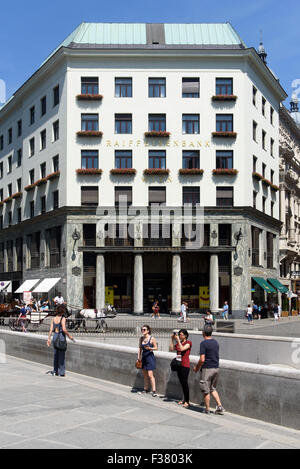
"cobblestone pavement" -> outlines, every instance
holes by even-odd
[[[197,405],[187,409],[180,408],[175,401],[166,400],[162,395],[156,398],[148,395],[142,396],[125,386],[68,372],[65,378],[54,377],[45,373],[49,370],[46,366],[7,356],[7,362],[0,365],[1,380],[0,385],[0,448],[60,448],[64,449],[81,448],[129,449],[150,449],[243,448],[262,449],[300,448],[300,432],[298,431],[227,413],[222,416],[211,414],[206,416]]]

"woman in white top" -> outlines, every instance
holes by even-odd
[[[253,324],[253,320],[252,307],[251,308],[250,304],[248,304],[247,313],[248,322],[251,324]]]

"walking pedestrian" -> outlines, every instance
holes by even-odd
[[[273,308],[273,313],[275,322],[277,322],[279,318],[278,315],[278,306],[276,303]]]
[[[187,303],[183,301],[182,300],[181,309],[181,314],[179,319],[177,320],[180,322],[186,322],[187,320]]]
[[[253,310],[251,305],[249,304],[248,303],[247,311],[246,315],[248,320],[248,323],[253,324]]]
[[[281,305],[278,304],[277,306],[278,308],[278,320],[282,319],[281,318],[281,316],[282,310]]]
[[[65,376],[65,350],[61,350],[55,347],[55,342],[59,335],[64,336],[62,337],[68,336],[70,340],[74,340],[72,336],[69,333],[66,328],[66,320],[64,316],[65,310],[64,306],[60,305],[56,307],[56,316],[52,319],[47,342],[49,348],[51,344],[51,339],[52,333],[54,330],[53,341],[54,355],[52,375],[61,376],[61,377]]]
[[[154,317],[155,319],[157,316],[159,320],[160,318],[159,310],[160,312],[159,304],[158,300],[155,300],[152,307],[153,314],[152,312],[151,318],[152,318]]]
[[[212,338],[212,332],[213,330],[211,326],[206,325],[203,330],[202,334],[204,339],[200,345],[200,358],[197,365],[193,368],[194,372],[198,372],[201,368],[200,388],[204,396],[205,410],[206,415],[210,413],[210,395],[212,395],[217,404],[215,411],[215,413],[221,415],[224,413],[224,409],[221,403],[219,395],[216,389],[219,371],[219,345],[217,341]]]
[[[25,334],[27,332],[26,325],[27,325],[26,312],[26,308],[24,304],[23,304],[21,309],[20,310],[20,314],[18,320],[20,321],[22,328],[22,330]]]
[[[188,380],[190,369],[190,360],[189,358],[192,346],[192,342],[187,339],[189,335],[186,329],[182,329],[177,333],[172,333],[171,340],[169,348],[170,351],[176,351],[177,355],[176,358],[176,362],[178,362],[177,370],[177,374],[183,391],[183,399],[177,403],[185,408],[189,407],[189,389]]]
[[[153,372],[156,368],[156,360],[153,352],[158,349],[157,344],[155,338],[151,336],[151,329],[147,324],[141,327],[142,336],[139,341],[138,360],[142,360],[142,368],[144,380],[144,388],[141,394],[148,393],[150,392],[149,385],[149,381],[150,383],[153,397],[157,397],[155,377]]]
[[[225,301],[223,307],[222,318],[226,320],[228,320],[228,314],[229,308],[228,303],[229,302]]]

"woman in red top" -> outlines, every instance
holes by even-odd
[[[190,368],[190,361],[189,357],[192,346],[192,342],[187,340],[189,335],[186,329],[181,329],[178,334],[174,333],[172,334],[171,339],[169,350],[172,351],[176,351],[177,353],[176,359],[178,362],[177,372],[180,383],[181,384],[184,396],[183,400],[178,402],[179,405],[183,405],[185,408],[189,407],[189,392],[188,379]]]

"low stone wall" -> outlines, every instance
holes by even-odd
[[[217,332],[212,335],[219,342],[220,348],[220,355],[223,359],[251,363],[267,365],[283,365],[300,370],[300,338],[291,338],[270,336],[218,333]],[[200,343],[203,339],[202,332],[192,331],[189,334],[189,340],[191,340],[193,345],[192,349],[192,353],[196,355],[199,353]]]
[[[288,370],[276,367],[221,360],[220,365],[220,375],[218,387],[223,406],[229,412],[293,428],[300,429],[300,372],[296,370]],[[134,369],[137,356],[137,348],[77,340],[76,343],[69,343],[67,354],[67,370],[89,376],[119,383],[135,388],[143,388],[142,371]],[[6,354],[47,365],[52,369],[53,350],[46,346],[46,337],[29,333],[25,334],[8,331],[0,331],[0,338],[5,344]],[[169,365],[174,354],[167,352],[156,352],[157,363],[156,378],[158,392],[172,398],[181,398],[181,390],[176,373],[171,372]],[[202,403],[202,397],[199,388],[199,374],[190,371],[190,386],[191,402],[198,404]],[[192,365],[197,363],[198,357],[192,355],[191,359]]]

